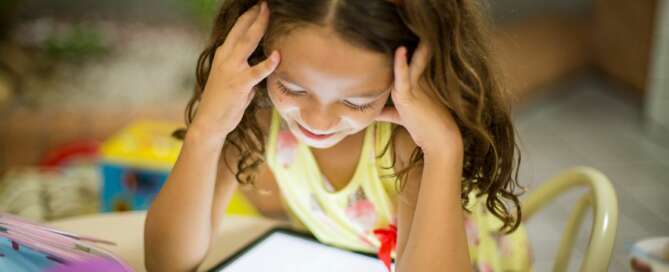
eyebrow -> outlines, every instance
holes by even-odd
[[[389,90],[389,88],[381,91],[377,90],[366,92],[367,94],[360,95],[354,96],[350,96],[347,98],[354,98],[371,99],[375,99],[379,97]],[[289,84],[298,86],[306,90],[308,90],[308,88],[303,88],[302,85],[291,79],[287,74],[277,70],[276,74],[280,77]]]

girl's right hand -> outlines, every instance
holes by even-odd
[[[223,44],[216,49],[211,69],[192,126],[201,131],[205,132],[208,136],[223,140],[240,122],[246,109],[255,95],[255,86],[275,70],[279,62],[279,55],[277,51],[273,51],[267,59],[252,67],[248,63],[248,58],[257,47],[266,30],[269,19],[269,11],[266,3],[262,1],[239,17],[227,36]]]

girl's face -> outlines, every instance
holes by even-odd
[[[272,49],[278,50],[281,56],[281,61],[274,73],[267,78],[268,94],[275,107],[294,135],[311,147],[324,148],[332,147],[347,136],[362,132],[380,113],[389,97],[393,79],[391,58],[383,54],[356,47],[340,39],[330,29],[311,26],[296,29],[276,39]]]

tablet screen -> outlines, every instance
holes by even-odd
[[[282,232],[275,231],[248,248],[240,255],[230,261],[226,261],[223,266],[220,266],[210,271],[223,272],[232,271],[236,272],[257,271],[288,271],[293,272],[310,271],[371,271],[386,272],[387,270],[381,261],[373,257],[340,249],[322,244],[316,241]]]

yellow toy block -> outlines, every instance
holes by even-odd
[[[182,142],[171,137],[172,132],[181,126],[179,124],[159,121],[142,120],[134,122],[104,142],[101,147],[101,159],[100,166],[103,179],[101,193],[101,207],[103,211],[116,211],[146,209],[166,180],[172,167],[176,161],[182,146]],[[258,212],[242,193],[237,190],[233,194],[225,214],[253,216],[260,216]]]

